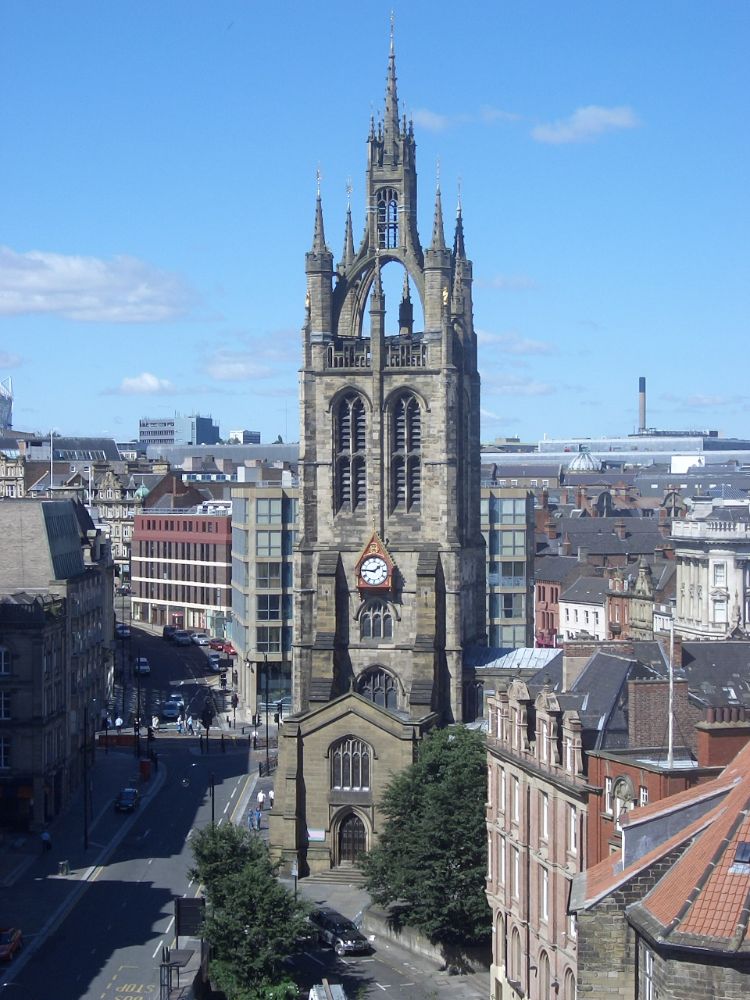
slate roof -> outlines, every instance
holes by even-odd
[[[585,567],[581,565],[576,557],[546,554],[536,557],[534,564],[534,576],[536,582],[563,582],[577,571],[582,571]]]
[[[605,602],[605,596],[608,590],[608,582],[603,576],[585,576],[578,579],[565,588],[560,597],[560,602],[581,603],[586,603],[598,606],[603,606]]]
[[[731,704],[750,706],[750,640],[717,640],[709,641],[682,642],[682,672],[687,678],[690,691],[707,706],[724,706]]]

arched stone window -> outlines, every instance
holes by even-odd
[[[510,960],[510,978],[516,983],[521,983],[522,963],[522,952],[521,937],[517,928],[514,928],[511,937]]]
[[[366,463],[365,456],[367,440],[366,435],[366,414],[364,400],[356,393],[348,393],[339,402],[335,417],[335,494],[336,510],[355,510],[365,505],[367,498]]]
[[[421,503],[421,409],[417,398],[411,394],[404,394],[397,398],[391,407],[391,509],[411,510]]]
[[[370,790],[372,749],[363,741],[350,737],[346,737],[333,746],[331,753],[331,788],[342,790]]]
[[[399,247],[398,202],[398,194],[394,189],[386,188],[380,190],[377,195],[378,245],[380,249],[390,249]]]
[[[396,679],[389,673],[382,668],[375,668],[366,672],[360,677],[358,687],[359,693],[364,697],[382,707],[395,710],[398,706],[398,685]]]
[[[389,604],[382,600],[370,600],[360,614],[360,638],[364,640],[369,639],[377,640],[393,638],[393,620]]]
[[[551,996],[551,980],[549,959],[546,952],[542,951],[539,958],[538,978],[539,986],[539,997],[547,997]]]
[[[575,977],[571,969],[567,969],[564,976],[564,981],[563,1000],[576,1000],[576,982]]]

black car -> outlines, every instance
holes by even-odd
[[[115,811],[120,812],[133,812],[138,805],[140,798],[140,794],[138,789],[133,787],[127,787],[120,790],[115,800],[114,805]]]
[[[177,626],[164,626],[162,634],[163,639],[171,641],[178,630]]]
[[[339,957],[351,953],[370,953],[371,945],[367,939],[358,929],[353,922],[331,908],[320,908],[312,911],[309,916],[309,920],[316,927],[320,942],[332,946]]]

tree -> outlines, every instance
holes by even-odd
[[[300,948],[308,930],[304,904],[298,902],[276,879],[277,867],[271,862],[265,842],[243,829],[230,824],[205,828],[193,840],[195,867],[190,873],[203,884],[208,906],[203,933],[213,947],[215,955],[211,967],[212,977],[230,1000],[257,1000],[271,996],[278,1000],[296,996],[296,988],[283,974],[283,961]]]
[[[376,904],[394,907],[399,922],[418,928],[435,943],[457,945],[485,943],[490,934],[491,914],[484,894],[487,868],[485,813],[486,783],[486,754],[483,735],[461,727],[435,731],[421,743],[418,761],[392,778],[380,804],[387,820],[377,845],[362,861],[368,888]]]

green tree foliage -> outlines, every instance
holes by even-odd
[[[276,868],[262,839],[241,828],[228,824],[204,828],[193,840],[195,866],[191,873],[203,884],[208,906],[203,932],[215,951],[211,969],[212,979],[230,1000],[265,1000],[269,997],[280,1000],[296,996],[296,989],[283,972],[283,962],[299,948],[308,930],[304,907],[276,879]]]
[[[433,732],[421,743],[418,761],[392,779],[380,805],[388,820],[376,846],[363,860],[368,889],[379,906],[395,905],[399,920],[424,932],[435,944],[462,945],[486,942],[490,934],[491,914],[484,894],[487,867],[485,813],[486,785],[486,750],[482,734],[460,727]]]

